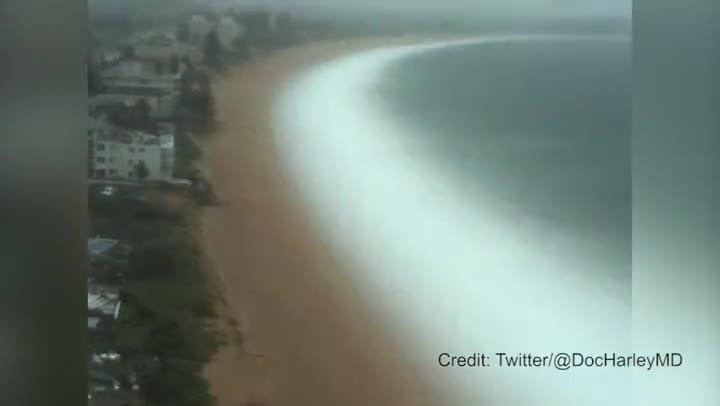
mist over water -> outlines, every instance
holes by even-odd
[[[347,271],[370,306],[405,344],[407,358],[439,386],[454,393],[447,405],[602,405],[626,403],[630,376],[616,370],[589,369],[560,372],[552,369],[438,369],[437,357],[442,351],[465,356],[474,352],[607,352],[628,350],[630,309],[629,82],[625,76],[629,42],[607,37],[543,37],[495,37],[469,41],[373,50],[335,61],[304,74],[289,86],[277,105],[276,142],[292,179],[323,235],[351,263]]]
[[[423,131],[401,133],[435,169],[461,180],[466,197],[492,195],[498,216],[522,216],[545,229],[575,235],[587,245],[574,247],[599,253],[607,260],[615,261],[608,276],[628,281],[631,231],[631,174],[630,170],[631,98],[631,62],[629,41],[599,37],[594,39],[541,40],[452,47],[407,58],[389,67],[376,90],[385,107],[402,126],[422,127]]]

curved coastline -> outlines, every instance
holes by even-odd
[[[431,359],[444,350],[464,355],[478,351],[511,353],[577,350],[590,351],[627,349],[629,310],[624,302],[611,296],[612,286],[598,283],[585,274],[565,272],[589,266],[580,259],[553,250],[542,233],[517,219],[513,222],[491,215],[492,196],[478,208],[463,200],[460,186],[428,169],[413,156],[411,146],[401,144],[394,134],[402,130],[373,103],[371,89],[389,64],[412,54],[444,47],[536,39],[625,39],[618,36],[511,36],[444,41],[369,50],[327,63],[294,78],[281,97],[274,116],[276,143],[286,174],[290,175],[324,238],[351,264],[347,275],[360,290],[366,306],[384,318],[384,323],[397,337],[409,337],[403,354],[421,367],[423,375],[437,377],[437,366]],[[587,404],[608,404],[627,397],[624,377],[590,370],[559,377],[556,371],[490,370],[449,370],[440,385],[454,388],[465,401],[499,404],[538,404],[576,402]],[[615,394],[607,395],[607,385],[614,385]],[[524,391],[514,390],[520,384]]]
[[[403,339],[389,334],[373,315],[368,312],[347,273],[340,271],[345,266],[317,235],[316,230],[289,184],[272,139],[271,108],[280,85],[296,74],[347,54],[383,45],[407,43],[415,39],[399,38],[314,43],[278,52],[262,60],[234,68],[213,84],[219,128],[205,146],[204,164],[221,204],[203,211],[203,237],[211,271],[219,282],[223,304],[221,313],[232,333],[232,340],[222,348],[204,371],[219,406],[235,406],[239,404],[306,405],[389,405],[433,405],[444,404],[431,382],[423,381],[412,364],[402,357]]]

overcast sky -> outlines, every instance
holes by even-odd
[[[528,15],[583,15],[612,16],[623,15],[630,16],[632,4],[632,0],[259,0],[278,5],[307,5],[354,9],[370,8],[375,9],[379,8],[396,11],[405,11],[409,13],[434,11],[476,15],[515,15],[519,14]],[[258,0],[234,0],[238,3],[247,2],[257,2]]]
[[[89,0],[90,7],[95,10],[122,9],[128,8],[148,11],[154,7],[161,9],[173,4],[179,8],[192,4],[214,5],[220,9],[230,6],[241,6],[304,9],[311,12],[320,8],[324,11],[351,13],[361,11],[381,11],[390,14],[415,15],[449,17],[454,15],[468,19],[499,16],[506,17],[589,16],[631,16],[632,0],[155,0],[151,1],[143,0]]]

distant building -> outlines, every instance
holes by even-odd
[[[189,43],[194,45],[201,46],[204,44],[205,38],[210,32],[214,26],[208,19],[201,15],[193,15],[188,24],[188,39]]]
[[[108,125],[99,129],[89,129],[89,177],[105,179],[104,178],[153,181],[173,181],[173,175],[175,154],[174,135],[167,130],[161,129],[162,134],[152,134],[140,131],[122,129]],[[144,166],[145,173],[143,178],[141,171]]]
[[[243,35],[245,31],[244,27],[236,22],[234,18],[228,16],[224,16],[219,19],[217,26],[218,39],[222,48],[228,51],[230,51],[234,49],[236,39]]]
[[[147,103],[150,118],[160,120],[165,120],[172,119],[176,114],[179,102],[179,96],[177,93],[160,90],[147,89],[131,87],[127,88],[116,87],[110,92],[97,94],[89,97],[88,102],[89,112],[111,116],[126,107],[136,107],[142,102]]]
[[[183,63],[186,61],[196,65],[201,63],[203,58],[202,50],[200,46],[180,42],[175,39],[165,39],[167,40],[149,41],[143,42],[136,45],[133,50],[134,58],[144,61],[148,61],[152,63],[155,71],[174,74],[181,73],[184,68]],[[175,61],[180,61],[179,70],[175,67]]]
[[[122,56],[122,52],[117,49],[109,49],[111,50],[106,50],[102,52],[101,56],[101,60],[102,64],[109,65],[119,62]]]
[[[159,59],[147,59],[143,60],[135,59],[129,59],[121,62],[109,68],[105,69],[101,72],[101,79],[106,93],[122,93],[128,91],[163,91],[168,93],[172,93],[177,91],[179,84],[179,79],[181,71],[179,67],[173,71],[170,66],[171,62],[165,62]]]

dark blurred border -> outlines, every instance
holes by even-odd
[[[0,403],[8,405],[78,405],[86,403],[85,244],[87,225],[85,176],[86,154],[85,132],[87,8],[85,1],[26,0],[2,3],[0,11],[0,96],[0,261]],[[673,351],[684,354],[683,368],[635,373],[635,405],[719,405],[720,397],[717,383],[720,376],[720,145],[720,4],[714,0],[641,0],[634,3],[634,52],[635,74],[633,156],[634,229],[633,234],[633,299],[635,350],[640,352]]]
[[[87,7],[85,1],[71,0],[2,1],[0,16],[0,258],[2,265],[0,276],[0,404],[16,406],[35,405],[86,405],[86,265],[85,258],[87,225],[86,192],[86,67]]]
[[[684,355],[683,367],[652,372],[636,371],[634,383],[636,405],[674,405],[703,406],[720,405],[720,200],[720,2],[713,0],[641,0],[634,3],[634,77],[633,186],[633,299],[635,350],[643,352],[678,352]]]

